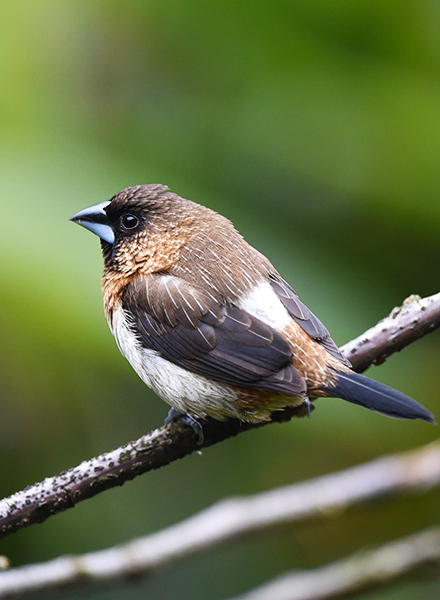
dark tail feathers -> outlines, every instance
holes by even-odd
[[[338,378],[336,384],[326,389],[325,391],[335,397],[338,397],[352,403],[360,405],[372,410],[394,418],[407,419],[420,419],[435,424],[434,416],[425,408],[414,400],[400,392],[376,381],[354,372],[337,372]]]

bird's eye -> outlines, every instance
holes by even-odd
[[[125,214],[121,216],[120,221],[121,226],[123,230],[131,230],[135,229],[138,225],[139,223],[139,218],[131,214]]]

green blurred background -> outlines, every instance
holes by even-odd
[[[341,344],[366,330],[412,293],[428,295],[439,291],[440,231],[440,5],[437,1],[256,0],[252,2],[134,1],[19,0],[0,3],[0,170],[1,174],[0,297],[0,493],[1,497],[146,433],[162,423],[168,409],[140,381],[117,350],[103,315],[100,287],[101,261],[98,239],[67,221],[74,212],[107,198],[128,185],[159,182],[230,217],[249,241],[266,254]],[[3,541],[0,550],[16,565],[100,548],[155,531],[192,514],[220,498],[265,490],[357,464],[385,453],[412,448],[436,438],[439,430],[424,423],[390,420],[337,400],[320,400],[311,418],[250,432],[129,483]],[[316,567],[365,546],[397,538],[439,521],[439,491],[423,495],[362,508],[316,525],[292,527],[224,547],[175,565],[152,580],[72,597],[114,600],[121,598],[227,598],[255,586],[287,569]],[[440,417],[439,382],[440,336],[434,332],[368,374],[417,398]],[[367,596],[376,599],[432,598],[440,593],[439,583],[422,582]]]

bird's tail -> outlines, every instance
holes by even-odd
[[[331,396],[338,397],[352,403],[360,405],[372,410],[394,418],[407,419],[420,419],[435,424],[434,416],[425,408],[420,404],[411,398],[396,390],[369,378],[354,372],[342,372],[338,371],[336,383],[324,390]]]

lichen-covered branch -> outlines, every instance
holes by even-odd
[[[433,573],[438,575],[440,571],[440,529],[434,528],[371,550],[357,553],[350,557],[325,566],[307,571],[288,573],[277,578],[271,582],[231,600],[311,600],[346,599],[377,588],[383,588],[418,574],[422,568],[434,568]]]
[[[414,451],[378,459],[366,464],[297,484],[246,497],[233,498],[220,502],[188,519],[155,534],[139,538],[127,544],[79,556],[67,556],[43,563],[21,567],[0,573],[0,599],[18,595],[23,596],[64,587],[103,585],[135,575],[151,575],[169,564],[248,534],[258,532],[286,523],[298,522],[310,519],[322,519],[353,506],[381,498],[422,491],[430,487],[440,485],[440,441]]]
[[[82,463],[78,466],[34,485],[5,499],[0,502],[0,538],[32,524],[42,522],[50,516],[74,506],[81,501],[92,497],[106,489],[120,485],[147,471],[159,468],[204,447],[212,445],[244,431],[262,425],[248,424],[233,419],[224,423],[208,418],[204,426],[204,441],[201,446],[197,445],[197,438],[192,429],[180,422],[171,423],[125,446]],[[405,301],[401,309],[394,309],[390,316],[361,336],[342,348],[352,363],[355,370],[364,370],[371,363],[381,361],[387,356],[440,326],[440,294],[422,300],[414,296]],[[294,416],[304,416],[306,409],[302,406],[273,414],[273,422],[287,421]]]
[[[364,371],[372,364],[380,365],[392,354],[402,349],[418,339],[440,327],[440,293],[424,298],[414,295],[407,298],[401,307],[394,308],[390,315],[358,337],[344,345],[341,349],[345,355],[351,362],[355,370],[360,373]]]

